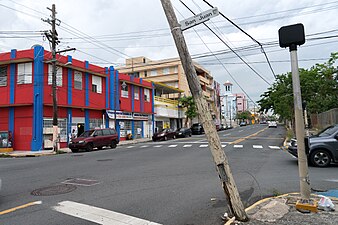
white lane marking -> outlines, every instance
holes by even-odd
[[[184,145],[183,148],[190,147],[193,145]]]
[[[226,147],[226,145],[222,145],[222,148]]]
[[[158,148],[162,147],[162,145],[156,145],[153,147]]]
[[[140,148],[145,148],[150,146],[147,145],[143,145],[145,146],[141,146]]]
[[[262,149],[264,147],[261,145],[253,145],[253,148],[256,149]]]
[[[234,145],[234,148],[243,148],[243,145]]]
[[[128,148],[133,148],[135,146],[127,146],[129,147],[125,147]]]
[[[338,184],[338,179],[327,179],[324,181],[337,182]]]
[[[208,145],[200,145],[199,147],[203,148],[208,147]]]
[[[89,221],[99,224],[107,225],[111,224],[118,225],[160,225],[160,224],[128,215],[116,212],[101,208],[96,207],[75,202],[69,201],[62,201],[56,206],[52,207],[53,210],[75,217]]]
[[[275,149],[279,150],[281,148],[278,146],[269,146],[270,149]]]
[[[230,133],[226,134],[222,135],[224,136],[228,136],[232,134]]]
[[[239,130],[238,132],[241,133],[239,132],[243,132],[243,130]]]
[[[172,148],[177,147],[177,145],[170,145],[167,147]]]

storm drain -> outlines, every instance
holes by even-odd
[[[114,159],[99,159],[96,161],[101,162],[112,161]]]
[[[100,183],[96,180],[85,179],[77,178],[69,178],[71,179],[67,179],[67,180],[61,183],[66,184],[67,184],[83,186],[92,186]]]
[[[42,188],[34,190],[31,193],[31,195],[38,196],[50,196],[63,194],[71,192],[77,189],[78,188],[74,185],[68,184],[61,184],[59,185],[58,185],[47,187]]]

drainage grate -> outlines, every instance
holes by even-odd
[[[42,188],[34,190],[31,193],[31,195],[38,196],[50,196],[62,194],[68,193],[73,191],[77,189],[78,188],[74,185],[68,184],[61,184],[59,185],[47,187]]]
[[[99,184],[99,182],[95,180],[84,179],[78,178],[71,178],[61,183],[74,185],[87,186],[92,186],[98,184]]]
[[[99,162],[112,161],[114,159],[98,159],[100,160],[96,160]]]

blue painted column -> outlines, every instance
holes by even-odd
[[[72,133],[72,108],[68,108],[67,111],[68,120],[67,129],[68,131],[67,140],[68,144],[70,141],[70,137]]]
[[[155,95],[155,86],[153,82],[152,85],[152,127],[153,125],[152,129],[153,133],[152,136],[155,132],[155,114],[154,116],[155,111],[154,113],[155,109],[154,110],[155,106],[155,97],[154,99]]]
[[[110,79],[109,72],[107,67],[105,67],[106,81],[106,94],[105,92],[106,101],[105,99],[106,105],[105,103],[106,107],[106,110],[109,109],[109,105],[110,101],[109,103],[110,93],[109,95],[110,89]],[[104,112],[105,124],[104,123],[105,128],[109,128],[109,117],[108,117],[106,112]]]
[[[41,46],[34,46],[34,59],[33,84],[34,88],[33,105],[33,119],[32,134],[31,151],[37,151],[42,150],[43,146],[43,97],[44,77],[43,64],[44,56],[44,48]]]
[[[67,89],[68,105],[72,105],[72,84],[73,72],[71,68],[68,68],[68,72],[67,77],[68,75],[67,79],[68,77],[67,81],[68,83],[67,85]],[[71,63],[72,63],[72,56],[69,56],[68,54],[67,59],[68,57],[68,62]]]
[[[10,67],[9,85],[10,89],[10,105],[14,104],[15,102],[15,80],[16,68],[16,64],[11,62]],[[14,130],[15,112],[14,107],[10,106],[9,109],[8,130],[12,132],[14,138]],[[14,49],[12,50],[10,55],[11,59],[15,59],[16,57],[16,50]]]
[[[131,97],[130,95],[131,99],[132,113],[134,113],[135,106],[134,95],[134,86],[135,85],[131,84]],[[135,134],[135,122],[133,118],[131,125],[132,125],[132,137],[135,138],[137,134],[136,132]],[[134,76],[129,77],[131,78],[131,82],[134,82]]]
[[[89,106],[89,92],[91,89],[90,85],[89,84],[89,73],[87,72],[85,72],[85,106]],[[89,110],[87,109],[84,110],[85,114],[85,127],[84,125],[85,130],[88,130],[89,128]],[[85,61],[85,68],[88,69],[89,67],[89,62],[87,61]]]

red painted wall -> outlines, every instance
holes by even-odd
[[[8,122],[9,112],[9,108],[0,108],[0,131],[4,130],[3,131],[9,130],[8,129]]]
[[[10,67],[8,64],[7,69],[7,86],[0,86],[0,105],[7,105],[9,104],[10,96]],[[0,110],[1,112],[1,107]],[[1,54],[0,56],[1,58]],[[1,120],[0,122],[1,124]]]
[[[13,146],[15,150],[32,150],[30,149],[32,138],[32,121],[33,109],[30,105],[26,107],[17,107],[15,108],[14,123],[14,141]]]

